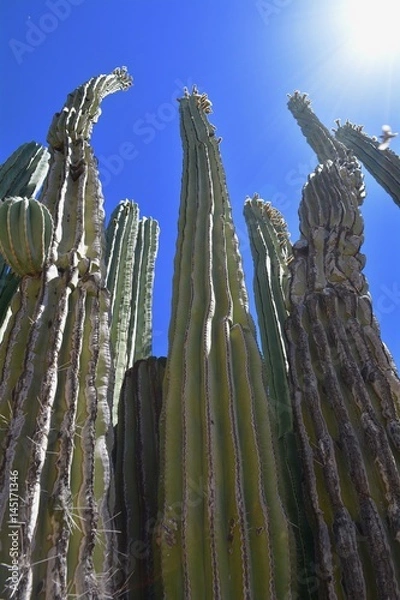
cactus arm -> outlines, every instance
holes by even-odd
[[[107,286],[111,293],[112,312],[111,333],[111,340],[114,351],[115,371],[115,380],[113,402],[113,423],[116,424],[118,419],[118,401],[125,373],[136,361],[150,356],[151,352],[152,333],[151,318],[155,260],[158,246],[159,227],[156,221],[145,218],[139,219],[138,205],[128,200],[120,202],[112,213],[107,230]]]
[[[28,198],[36,196],[43,183],[48,171],[49,154],[46,148],[34,142],[30,142],[22,145],[0,166],[0,198],[3,200],[9,197],[24,197]],[[3,256],[0,256],[0,326],[3,322],[11,299],[18,286],[19,278],[15,274],[10,272],[10,269],[5,262]]]
[[[35,197],[42,185],[48,172],[49,153],[45,147],[35,142],[30,142],[22,145],[10,155],[10,156],[0,167],[0,198],[3,199],[7,197],[17,196],[24,197]]]
[[[380,339],[377,323],[373,317],[366,279],[361,273],[365,260],[359,251],[362,242],[363,226],[359,208],[364,196],[364,186],[356,160],[339,161],[328,161],[309,178],[299,210],[302,238],[293,246],[294,258],[290,265],[290,316],[287,322],[288,354],[292,387],[294,418],[301,444],[309,507],[314,527],[317,561],[320,566],[324,597],[399,598],[399,553],[398,544],[400,496],[399,451],[398,438],[392,433],[399,428],[400,389],[398,377]]]
[[[339,126],[335,133],[337,139],[352,151],[376,180],[387,192],[393,199],[396,204],[400,206],[400,157],[390,149],[383,151],[378,149],[379,142],[374,140],[364,132],[362,127],[346,122],[343,126]]]
[[[139,222],[138,240],[136,248],[135,267],[135,279],[137,282],[137,290],[135,302],[136,324],[133,336],[133,323],[131,322],[130,329],[131,333],[129,338],[130,342],[128,366],[133,365],[136,361],[149,357],[152,351],[152,300],[154,280],[155,264],[158,248],[158,242],[160,229],[157,221],[151,218],[142,217]]]
[[[255,270],[254,286],[257,311],[259,318],[259,327],[266,369],[267,381],[270,399],[275,411],[279,430],[279,437],[292,430],[291,404],[287,374],[287,361],[283,333],[283,329],[287,314],[283,290],[288,278],[288,262],[291,256],[291,248],[283,219],[279,212],[269,205],[256,197],[245,202],[244,213],[249,233]]]
[[[263,383],[261,358],[255,340],[253,323],[249,315],[238,244],[233,225],[223,169],[213,127],[207,121],[203,107],[209,106],[195,90],[180,100],[181,130],[184,152],[184,163],[173,290],[172,310],[161,422],[161,446],[160,521],[157,539],[160,551],[164,592],[167,598],[213,597],[218,598],[286,597],[292,586],[288,526],[278,493],[277,477],[267,400]],[[202,493],[194,495],[193,486],[199,486]]]
[[[302,474],[298,448],[293,427],[293,418],[289,382],[285,332],[285,324],[288,314],[286,292],[289,280],[289,264],[293,257],[287,226],[280,212],[257,196],[245,202],[244,214],[249,233],[254,267],[254,285],[255,299],[266,374],[266,386],[277,432],[277,460],[279,461],[280,489],[290,521],[294,526],[298,572],[302,573],[299,592],[303,598],[312,596],[311,582],[315,575],[311,566],[313,562],[312,532],[307,522],[302,491]]]
[[[118,415],[118,401],[125,373],[128,367],[128,350],[130,338],[129,330],[132,317],[134,319],[132,303],[132,297],[135,292],[134,272],[135,262],[135,250],[137,245],[139,213],[138,205],[127,200],[120,203],[112,213],[107,231],[108,250],[107,255],[107,287],[111,293],[111,309],[112,317],[110,333],[111,342],[113,347],[115,374],[113,401],[113,423],[117,423]]]
[[[115,539],[110,524],[110,509],[107,505],[110,485],[110,459],[106,450],[109,425],[109,392],[106,385],[112,378],[109,356],[108,313],[109,300],[105,285],[103,201],[94,158],[89,145],[92,119],[98,117],[100,100],[108,93],[126,88],[130,78],[118,70],[110,75],[93,79],[69,96],[65,108],[54,118],[49,134],[51,158],[49,172],[43,190],[42,201],[52,215],[54,226],[48,261],[40,274],[23,276],[19,290],[12,300],[12,314],[8,320],[0,350],[0,406],[2,413],[11,410],[9,422],[2,432],[3,457],[0,466],[0,517],[5,523],[10,470],[17,469],[19,473],[20,492],[21,544],[19,593],[21,598],[43,593],[45,598],[59,598],[74,594],[90,597],[113,592],[113,584],[110,567]],[[5,586],[3,567],[0,573],[2,592]],[[78,527],[71,527],[71,508]],[[72,457],[76,448],[78,462]]]
[[[301,129],[301,130],[307,141],[316,154],[319,162],[323,163],[327,160],[338,157],[345,159],[348,152],[346,147],[332,135],[329,131],[320,121],[311,108],[311,103],[307,95],[296,91],[291,96],[289,94],[288,107]]]

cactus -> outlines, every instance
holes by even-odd
[[[41,273],[48,257],[49,249],[53,234],[53,220],[51,214],[45,206],[34,199],[22,198],[7,198],[0,206],[0,252],[14,273],[22,277],[26,275],[37,275]]]
[[[278,433],[279,437],[292,430],[292,414],[287,373],[287,364],[286,351],[283,333],[283,329],[287,314],[283,289],[287,286],[288,274],[288,264],[292,256],[292,251],[286,224],[281,214],[269,203],[265,203],[256,195],[253,199],[245,201],[244,214],[248,228],[255,271],[254,288],[259,327],[267,377],[267,382],[270,401],[275,414],[275,418],[279,428]]]
[[[116,499],[117,528],[121,531],[118,541],[121,558],[122,585],[126,590],[126,598],[138,600],[154,597],[156,583],[160,576],[159,569],[155,568],[152,547],[152,539],[157,519],[158,507],[157,493],[159,474],[159,418],[162,401],[162,388],[166,358],[150,358],[136,362],[134,367],[127,370],[122,388],[119,409],[115,457]]]
[[[15,491],[14,477],[18,477],[18,524],[13,523],[19,541],[18,584],[12,578],[6,561],[2,560],[0,575],[1,593],[17,593],[17,598],[64,598],[70,595],[88,598],[113,597],[114,591],[112,574],[116,539],[111,519],[110,416],[110,382],[112,378],[109,337],[109,296],[105,284],[103,201],[94,158],[89,142],[93,123],[98,119],[100,102],[107,95],[130,86],[131,80],[124,69],[117,69],[111,74],[93,78],[69,95],[63,110],[55,115],[48,136],[51,160],[41,200],[52,217],[54,228],[47,260],[41,272],[33,274],[27,270],[12,301],[0,349],[0,408],[2,416],[0,440],[3,453],[0,465],[0,543],[9,560],[9,499]],[[20,219],[26,217],[22,211],[13,215],[15,228],[21,227]]]
[[[169,332],[169,348],[164,383],[160,430],[160,519],[155,538],[161,564],[164,598],[289,598],[294,584],[291,561],[292,537],[279,494],[270,414],[263,379],[261,358],[256,342],[254,325],[248,311],[248,304],[237,240],[234,229],[215,129],[205,117],[211,106],[206,96],[194,91],[180,99],[181,133],[184,150],[184,164],[173,287],[172,313]]]
[[[42,185],[48,171],[49,154],[46,148],[35,142],[23,144],[0,166],[0,198],[3,199],[14,196],[29,197],[35,197]]]
[[[321,594],[322,598],[400,598],[400,413],[400,381],[390,355],[381,341],[377,323],[373,315],[367,282],[362,274],[365,258],[360,252],[363,236],[363,224],[359,209],[365,195],[362,175],[357,161],[347,152],[347,156],[333,150],[331,156],[310,177],[305,187],[299,211],[301,238],[293,247],[294,260],[290,263],[289,314],[285,327],[288,340],[288,356],[295,429],[300,441],[308,510],[314,533]],[[303,129],[311,139],[314,148],[328,147],[325,132],[315,120],[306,128],[305,111],[301,111]],[[308,133],[313,128],[313,139]]]
[[[329,131],[319,120],[312,110],[310,100],[307,94],[302,94],[296,90],[292,95],[288,94],[288,107],[298,123],[307,141],[317,155],[318,160],[322,163],[335,157],[345,160],[348,154],[348,152],[344,145],[338,141],[331,135]]]
[[[302,473],[294,431],[284,329],[287,316],[287,300],[286,296],[289,277],[289,264],[293,257],[286,223],[279,211],[256,195],[245,202],[244,214],[249,233],[254,269],[254,292],[266,374],[266,382],[270,405],[275,417],[277,445],[277,458],[279,465],[281,492],[295,536],[297,550],[299,593],[301,598],[311,597],[315,587],[315,573],[313,567],[313,553],[312,534],[306,518],[304,503],[302,496]]]
[[[379,143],[377,140],[370,137],[363,131],[363,127],[354,125],[347,121],[342,127],[337,120],[338,127],[335,133],[337,139],[347,147],[352,150],[365,167],[376,180],[388,193],[393,199],[396,204],[400,206],[400,157],[390,149],[383,151],[378,149]]]
[[[301,238],[292,247],[284,220],[278,211],[257,197],[246,202],[245,211],[255,267],[254,285],[263,357],[257,345],[215,128],[208,121],[212,103],[195,89],[179,100],[184,162],[167,360],[151,357],[151,299],[159,229],[154,219],[139,218],[138,205],[126,199],[116,207],[105,235],[103,200],[89,137],[105,96],[132,84],[125,68],[92,79],[69,95],[63,110],[56,114],[49,131],[50,164],[39,202],[35,197],[47,168],[47,151],[33,143],[20,147],[0,169],[0,248],[6,262],[21,279],[0,329],[0,595],[19,598],[203,598],[256,599],[321,598],[400,599],[400,380],[389,353],[382,343],[363,272],[363,225],[359,208],[366,194],[356,153],[397,200],[397,159],[348,123],[332,136],[313,113],[307,96],[295,92],[288,104],[321,163],[305,185],[299,211]]]
[[[47,149],[43,146],[34,142],[30,142],[22,145],[0,166],[0,200],[11,197],[35,197],[41,187],[48,170],[48,165],[49,155]],[[16,291],[19,281],[19,277],[12,273],[1,255],[0,255],[0,326],[3,321],[12,296]]]
[[[113,423],[116,424],[118,417],[118,401],[125,373],[138,360],[151,356],[152,328],[151,313],[155,258],[157,253],[159,230],[158,223],[153,219],[143,218],[139,220],[139,210],[137,204],[126,200],[121,202],[112,213],[107,230],[107,286],[111,293],[111,310],[112,314],[111,333],[111,340],[114,351],[115,377],[113,404]]]

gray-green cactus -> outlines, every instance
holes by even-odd
[[[263,378],[261,357],[256,342],[254,325],[250,316],[242,269],[215,129],[207,120],[210,104],[206,96],[194,91],[180,99],[181,133],[184,150],[184,164],[173,287],[172,312],[161,418],[160,519],[155,543],[160,553],[164,598],[289,598],[296,579],[292,569],[292,537],[279,492],[271,418]]]
[[[39,275],[42,271],[48,258],[48,254],[53,235],[53,219],[47,208],[41,203],[33,199],[14,197],[5,199],[0,206],[0,251],[4,259],[14,273],[21,277],[28,275]]]
[[[400,157],[390,149],[382,151],[378,149],[379,143],[376,138],[369,137],[363,130],[363,127],[354,125],[347,121],[342,127],[337,121],[338,127],[335,133],[337,140],[353,151],[357,157],[376,180],[391,196],[396,204],[400,206]]]
[[[139,219],[139,206],[132,201],[126,200],[119,203],[111,215],[107,231],[107,286],[111,294],[111,311],[112,315],[111,332],[115,369],[115,377],[113,403],[113,423],[118,421],[118,400],[126,370],[134,365],[136,361],[150,356],[152,344],[152,298],[155,260],[158,246],[159,226],[154,219],[144,217]]]
[[[35,142],[30,142],[21,145],[0,167],[0,199],[2,200],[8,197],[16,196],[27,197],[35,197],[39,191],[48,172],[49,154],[46,148]]]
[[[293,419],[284,328],[288,314],[287,308],[288,300],[286,296],[289,278],[289,264],[293,257],[287,226],[280,212],[269,203],[263,201],[257,195],[245,202],[244,214],[249,233],[254,267],[254,290],[258,321],[266,373],[266,384],[270,406],[273,411],[277,442],[277,457],[279,468],[281,492],[296,541],[297,555],[298,589],[301,598],[309,598],[315,590],[315,577],[312,535],[306,518],[302,487],[302,476],[301,463],[293,425]]]
[[[10,197],[35,197],[40,189],[47,174],[48,168],[49,154],[46,148],[34,142],[30,142],[22,145],[0,166],[0,201]],[[11,299],[17,288],[19,279],[10,269],[0,254],[0,327],[3,320]]]
[[[293,247],[294,260],[290,263],[289,316],[286,324],[294,422],[300,442],[308,510],[313,529],[322,598],[400,598],[400,423],[400,381],[392,360],[380,338],[378,325],[373,315],[367,284],[362,272],[366,258],[360,253],[363,236],[363,224],[359,209],[365,194],[361,171],[355,158],[348,152],[342,154],[333,149],[330,160],[325,160],[310,177],[305,187],[299,212],[302,237]],[[335,148],[327,143],[326,133],[313,118],[307,127],[303,109],[301,125],[309,140],[309,129],[313,129],[313,148]],[[308,102],[305,110],[312,113]]]
[[[48,136],[51,158],[41,200],[53,218],[54,229],[47,261],[40,273],[24,275],[7,316],[0,352],[0,406],[2,417],[0,436],[2,455],[0,466],[0,499],[1,547],[8,557],[2,564],[0,571],[0,587],[3,594],[14,590],[18,598],[112,597],[115,539],[109,503],[111,479],[110,456],[110,383],[112,376],[109,336],[109,295],[105,287],[103,200],[94,157],[89,143],[93,122],[98,118],[100,102],[107,95],[130,86],[131,80],[125,69],[117,69],[111,74],[93,78],[70,95],[62,111],[55,115]],[[10,478],[17,472],[19,537],[18,586],[9,578],[9,499],[15,483]]]

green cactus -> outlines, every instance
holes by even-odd
[[[305,187],[299,211],[301,238],[293,247],[294,260],[290,263],[289,316],[285,327],[288,340],[288,357],[295,428],[300,442],[308,510],[313,529],[322,598],[356,598],[375,599],[400,598],[400,385],[400,381],[392,360],[380,338],[379,328],[373,314],[366,280],[362,274],[365,258],[360,252],[363,236],[363,224],[359,209],[365,195],[363,180],[357,160],[345,149],[344,153],[332,151],[331,160],[325,160],[310,177]],[[301,112],[301,126],[314,148],[329,147],[324,129],[311,116],[308,126],[306,115],[312,113],[308,100]],[[299,105],[288,104],[297,119]]]
[[[210,111],[210,101],[195,90],[180,100],[181,129],[184,151],[184,164],[173,287],[172,312],[160,427],[161,449],[159,523],[156,535],[156,546],[160,554],[164,598],[289,598],[296,583],[292,567],[292,536],[279,493],[271,419],[263,379],[261,358],[256,342],[254,325],[248,311],[248,303],[237,239],[235,234],[215,129],[207,120],[206,113]]]
[[[383,188],[393,199],[396,204],[400,207],[400,157],[390,149],[382,151],[378,149],[379,143],[376,139],[370,137],[363,131],[363,127],[354,125],[347,121],[342,127],[337,120],[338,127],[335,133],[337,140],[353,151],[356,156],[370,173]]]
[[[299,211],[301,238],[292,247],[282,214],[257,197],[246,202],[245,211],[255,268],[254,286],[263,357],[257,345],[215,128],[206,119],[212,105],[205,94],[186,92],[179,102],[184,162],[167,360],[151,357],[151,300],[159,231],[155,220],[139,217],[138,205],[125,199],[112,213],[106,236],[102,195],[89,138],[104,96],[130,86],[131,79],[124,68],[90,80],[70,95],[62,111],[55,116],[48,135],[50,164],[39,201],[34,198],[48,168],[47,150],[33,143],[20,147],[0,169],[0,249],[8,266],[1,265],[7,282],[11,282],[10,268],[19,276],[3,290],[11,301],[0,293],[0,411],[0,596],[19,598],[161,598],[283,599],[295,598],[400,600],[400,380],[389,353],[382,343],[362,269],[363,224],[359,208],[365,196],[364,183],[354,152],[398,202],[397,157],[347,123],[333,137],[313,113],[307,96],[297,92],[289,98],[289,107],[321,163],[305,185]]]
[[[34,142],[30,142],[22,145],[0,166],[0,200],[11,197],[35,197],[41,187],[48,170],[48,166],[49,154],[46,148]],[[0,255],[0,326],[1,326],[11,299],[17,288],[19,281],[19,277],[12,273],[1,255]]]
[[[41,273],[48,257],[49,248],[53,235],[53,219],[47,208],[41,203],[33,199],[13,197],[5,200],[0,206],[0,252],[14,273],[22,277],[26,275],[37,275]]]
[[[302,473],[298,447],[293,427],[293,420],[284,330],[287,317],[287,289],[289,278],[289,264],[293,257],[286,223],[279,211],[256,196],[245,201],[244,214],[249,233],[254,267],[254,292],[266,374],[266,383],[270,405],[275,417],[277,444],[277,458],[279,465],[281,492],[290,521],[293,527],[297,550],[299,593],[301,598],[310,598],[315,590],[315,572],[313,566],[313,552],[312,535],[306,518],[302,490]]]
[[[157,583],[160,577],[160,568],[154,564],[153,535],[158,515],[159,441],[159,419],[162,402],[162,389],[166,359],[150,357],[136,362],[134,367],[127,370],[121,393],[116,441],[115,464],[117,529],[121,532],[118,539],[118,546],[121,559],[122,585],[126,590],[126,599],[144,600],[154,596]]]
[[[41,196],[43,214],[50,213],[55,225],[47,260],[40,273],[24,275],[11,304],[0,349],[0,407],[2,418],[0,441],[3,452],[0,465],[0,542],[9,559],[9,499],[15,483],[11,478],[17,472],[19,536],[18,587],[10,577],[9,563],[3,560],[0,570],[1,594],[16,592],[18,598],[64,598],[68,596],[91,598],[114,597],[113,568],[115,540],[109,503],[111,479],[110,458],[110,411],[112,371],[109,337],[109,295],[105,287],[103,200],[94,158],[89,143],[93,123],[99,115],[99,105],[106,95],[128,87],[132,81],[124,69],[117,69],[111,74],[93,78],[70,95],[62,111],[55,115],[48,136],[51,157],[49,171]],[[22,212],[13,214],[12,227],[19,229]],[[29,243],[21,250],[23,264],[28,264]]]
[[[49,154],[46,148],[35,142],[30,142],[21,145],[0,167],[0,199],[14,196],[29,197],[35,197],[42,185],[48,171]]]
[[[139,220],[139,206],[129,200],[121,201],[112,213],[107,230],[107,286],[111,293],[111,310],[112,314],[111,331],[111,340],[114,351],[115,377],[113,404],[113,423],[116,424],[118,417],[118,401],[125,373],[138,360],[151,356],[152,330],[151,310],[155,260],[158,246],[159,226],[154,219],[143,218]]]

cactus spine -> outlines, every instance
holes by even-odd
[[[373,315],[366,280],[362,274],[365,258],[360,252],[364,225],[358,208],[364,197],[364,186],[358,163],[342,145],[343,152],[335,152],[310,177],[305,187],[299,212],[302,237],[293,247],[294,259],[290,264],[289,315],[286,325],[295,428],[299,436],[310,518],[313,525],[318,569],[320,573],[321,598],[400,598],[400,559],[399,534],[400,528],[400,382],[391,358],[380,339],[378,327]],[[319,154],[331,146],[324,128],[317,123],[307,102],[298,95],[288,102],[307,137]],[[313,121],[313,138],[309,135]]]
[[[103,201],[94,159],[89,143],[93,123],[99,115],[101,101],[106,95],[128,87],[132,81],[124,69],[117,69],[111,74],[93,78],[69,96],[62,112],[55,115],[48,135],[51,157],[50,165],[41,200],[53,217],[54,227],[48,262],[40,274],[25,275],[12,301],[11,311],[0,349],[0,403],[4,426],[0,431],[3,454],[0,466],[0,515],[2,548],[8,548],[7,525],[11,473],[18,472],[20,539],[18,598],[64,598],[71,594],[88,598],[107,597],[113,594],[112,571],[113,546],[115,542],[108,503],[110,490],[109,432],[110,428],[109,383],[112,379],[109,343],[109,295],[105,287]],[[2,590],[13,585],[3,564],[0,585]]]
[[[158,245],[159,229],[158,223],[153,219],[144,217],[140,219],[138,205],[128,200],[120,202],[112,214],[107,231],[107,286],[111,293],[111,310],[112,314],[111,331],[111,340],[114,351],[115,377],[113,408],[113,424],[118,421],[118,402],[125,373],[128,368],[133,366],[136,361],[150,356],[152,339],[152,316],[151,312],[154,275],[154,268]]]
[[[254,326],[250,316],[237,240],[234,230],[218,143],[206,116],[210,106],[206,96],[193,91],[180,100],[181,132],[184,150],[184,163],[173,289],[173,302],[161,421],[161,465],[160,504],[161,518],[155,544],[160,548],[163,590],[166,598],[289,598],[291,593],[290,533],[279,495],[267,399],[263,383],[261,358],[256,344]]]

